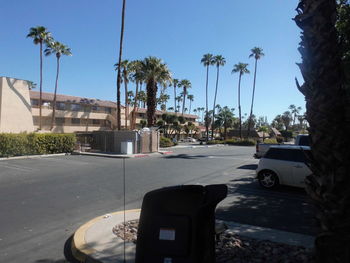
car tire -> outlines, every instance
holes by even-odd
[[[272,171],[268,170],[264,170],[259,173],[258,178],[260,186],[266,189],[272,189],[276,188],[279,184],[279,180],[277,175]]]

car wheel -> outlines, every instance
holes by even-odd
[[[260,172],[258,178],[259,182],[261,186],[268,189],[272,189],[278,186],[279,182],[277,175],[274,172],[267,170]]]

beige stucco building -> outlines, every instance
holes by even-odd
[[[52,132],[64,133],[81,132],[89,132],[101,130],[112,130],[116,128],[116,103],[109,101],[57,94],[55,120]],[[30,90],[28,81],[5,77],[0,77],[0,132],[9,132],[13,133],[38,131],[39,127],[39,101],[40,93],[37,91]],[[53,108],[52,110],[54,94],[42,92],[42,132],[50,132]],[[137,111],[136,120],[137,127],[140,128],[140,121],[146,118],[146,109],[139,108]],[[191,121],[196,125],[197,115],[184,114],[186,121]],[[122,127],[125,127],[125,107],[122,105],[121,118]],[[130,113],[127,123],[128,127],[130,126],[131,114],[133,108],[128,108]],[[156,111],[157,119],[161,119],[162,111]]]

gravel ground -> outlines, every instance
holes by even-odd
[[[309,263],[314,262],[312,250],[301,246],[295,246],[263,240],[258,240],[241,236],[240,236],[229,230],[224,230],[221,234],[217,236],[216,249],[216,263],[267,263],[265,262],[274,263]],[[126,221],[125,236],[125,241],[136,243],[137,235],[138,220]],[[113,233],[124,240],[124,223],[121,224],[117,225],[113,228]]]

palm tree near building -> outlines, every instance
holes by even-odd
[[[201,62],[206,68],[206,114],[208,114],[208,88],[209,70],[209,66],[214,65],[213,55],[209,53],[202,56]],[[206,121],[205,120],[206,126],[206,142],[208,141],[209,135],[209,123]]]
[[[169,106],[168,111],[174,111],[174,107],[170,107]]]
[[[181,96],[182,92],[179,97],[178,95],[176,98],[177,104],[176,109],[178,110],[175,112],[180,112],[180,110],[181,106],[179,105],[182,101],[183,100],[183,96],[182,95]]]
[[[297,107],[293,104],[291,104],[288,109],[290,110],[292,115],[293,115],[293,125],[294,127],[297,116],[300,112],[303,109],[300,107],[301,106]]]
[[[128,118],[129,114],[128,99],[128,87],[130,71],[130,62],[127,60],[123,60],[119,65],[117,62],[114,66],[116,71],[121,71],[122,77],[120,81],[122,83],[124,83],[124,87],[125,103],[125,129],[128,129]]]
[[[120,130],[121,130],[121,103],[120,88],[122,79],[121,72],[121,67],[118,67],[117,70],[117,129]],[[119,50],[119,55],[117,65],[121,65],[122,61],[123,40],[124,38],[124,30],[125,14],[126,0],[123,0],[122,10],[121,23],[120,39]]]
[[[194,100],[194,95],[190,94],[187,96],[187,97],[190,103],[189,108],[189,114],[191,114],[191,107],[192,103]]]
[[[306,118],[309,125],[308,129],[311,140],[311,147],[310,166],[312,173],[306,179],[306,191],[315,203],[318,209],[317,218],[320,230],[315,240],[316,262],[334,263],[339,262],[350,262],[350,195],[349,191],[350,187],[349,173],[350,169],[350,155],[349,151],[350,139],[349,135],[350,129],[350,123],[343,120],[350,120],[350,112],[349,95],[345,76],[346,68],[343,63],[344,55],[337,30],[335,26],[338,15],[335,0],[301,0],[296,8],[298,13],[294,20],[302,31],[301,41],[299,49],[302,58],[301,71],[305,81],[302,85],[297,84],[299,91],[305,96],[306,104]]]
[[[52,41],[48,42],[47,47],[44,52],[46,56],[50,55],[55,54],[56,58],[56,76],[54,94],[52,109],[53,109],[52,114],[52,116],[50,130],[52,130],[54,126],[55,120],[56,103],[58,86],[58,81],[60,69],[60,59],[63,55],[67,56],[71,56],[72,54],[71,49],[67,46],[57,41],[51,40]]]
[[[182,110],[182,116],[184,113],[185,105],[187,94],[188,89],[191,88],[191,82],[189,80],[185,79],[184,79],[180,81],[179,86],[183,88],[183,90],[182,94],[183,98],[182,103],[183,101]]]
[[[224,66],[226,63],[226,62],[225,58],[221,55],[217,55],[213,57],[213,64],[216,65],[217,72],[216,81],[216,85],[214,97],[213,109],[212,124],[212,134],[214,134],[214,129],[215,117],[216,101],[218,88],[219,78],[219,72],[220,66]]]
[[[254,100],[255,92],[256,81],[257,65],[258,60],[262,58],[264,56],[263,49],[258,47],[253,47],[255,48],[251,49],[251,53],[249,57],[249,58],[254,57],[255,61],[254,77],[253,86],[252,99],[251,103],[250,116],[249,120],[253,120],[252,119],[253,111]],[[248,137],[250,136],[251,121],[249,121],[248,124],[247,138]]]
[[[239,62],[239,63],[234,65],[234,67],[232,71],[232,73],[236,73],[239,72],[238,91],[238,100],[239,118],[239,132],[240,138],[242,141],[242,123],[241,106],[240,99],[241,83],[241,79],[244,74],[249,74],[250,72],[248,69],[248,64]]]
[[[46,28],[42,26],[39,26],[35,27],[31,27],[27,36],[27,38],[32,38],[35,45],[39,44],[40,50],[40,70],[39,95],[39,130],[43,129],[42,128],[42,96],[43,76],[42,72],[43,66],[43,45],[48,43],[48,42],[52,41],[52,37],[50,32],[48,32]]]
[[[157,97],[158,85],[164,86],[172,80],[170,71],[165,63],[161,59],[154,57],[150,56],[150,57],[145,58],[142,62],[141,70],[146,84],[147,96],[147,113],[148,127],[154,126],[156,119],[156,109],[157,103],[156,101]]]
[[[37,86],[37,84],[32,81],[27,81],[29,90],[35,89]]]
[[[292,115],[290,111],[286,111],[281,115],[281,119],[284,125],[285,129],[285,130],[289,130],[291,123],[293,119]]]
[[[227,138],[227,130],[232,127],[235,121],[234,114],[234,109],[231,109],[227,106],[223,106],[225,107],[221,108],[217,115],[217,121],[224,129],[224,135],[225,141]]]
[[[176,89],[178,88],[179,80],[174,78],[172,81],[172,85],[174,89],[174,109],[178,108],[177,107],[176,103],[177,99],[176,101],[177,96]]]
[[[136,87],[134,101],[134,107],[132,113],[131,129],[135,129],[136,127],[136,118],[137,112],[139,105],[139,86],[140,88],[143,81],[143,76],[141,70],[141,61],[139,60],[135,60],[130,62],[129,67],[130,67],[131,79],[136,83]]]
[[[140,91],[138,94],[138,101],[142,103],[142,108],[146,108],[147,96],[145,92],[146,91]]]

